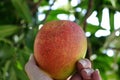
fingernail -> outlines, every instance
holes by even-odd
[[[89,76],[91,76],[91,74],[95,71],[92,69],[85,69],[86,74]]]
[[[99,69],[97,69],[95,70],[99,72]]]
[[[91,64],[89,60],[87,59],[83,59],[78,62],[81,63],[81,65],[85,68],[91,68]]]
[[[98,69],[97,69],[93,72],[92,76],[93,80],[102,80],[101,75],[100,77],[100,73]]]
[[[98,75],[100,73],[99,70],[99,69],[94,70],[98,72]]]
[[[83,69],[81,73],[84,79],[91,79],[91,76],[94,71],[93,69],[84,69],[84,71]]]

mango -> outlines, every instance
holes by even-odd
[[[47,73],[54,79],[59,80],[64,80],[68,78],[69,76],[75,72],[75,65],[77,61],[85,57],[87,48],[87,41],[84,32],[80,26],[75,23],[71,21],[65,20],[56,20],[58,21],[53,21],[45,23],[40,30],[39,30],[35,39],[34,46],[34,56],[37,63],[39,67],[45,71]]]

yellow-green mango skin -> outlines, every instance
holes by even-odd
[[[85,57],[87,46],[87,41],[84,32],[80,26],[73,22],[66,20],[58,20],[60,21],[55,21],[49,22],[43,25],[43,26],[39,31],[36,37],[34,45],[34,53],[35,59],[39,67],[43,69],[46,72],[53,78],[57,80],[64,80],[72,74],[75,70],[75,65],[78,60]]]

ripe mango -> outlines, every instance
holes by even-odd
[[[54,21],[48,22],[45,24],[43,26],[39,31],[35,39],[34,48],[34,56],[37,63],[39,67],[45,71],[47,73],[54,79],[59,80],[64,80],[72,74],[75,70],[75,65],[78,60],[85,57],[87,46],[87,41],[84,32],[80,26],[73,22],[66,20],[57,20],[59,21]]]

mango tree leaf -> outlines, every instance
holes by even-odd
[[[26,2],[26,0],[11,0],[13,5],[18,13],[23,19],[29,23],[32,23],[32,18],[31,13],[28,6]]]
[[[110,1],[113,7],[116,7],[116,4],[117,0],[107,0]]]
[[[4,0],[0,0],[0,24],[4,25],[5,24],[9,24],[13,23],[11,24],[18,22],[18,21],[20,19],[16,18],[15,12],[16,13],[14,10],[14,8],[11,3],[11,0],[6,0],[8,1]]]
[[[5,37],[7,37],[15,33],[19,30],[20,30],[20,27],[15,25],[0,25],[0,38]]]
[[[94,65],[93,63],[93,67],[96,69],[99,69],[103,80],[108,80],[106,73],[106,71],[111,70],[112,70],[111,65],[113,61],[113,58],[108,56],[105,54],[104,54],[100,53],[102,54],[97,54],[97,58],[94,60],[93,61]]]
[[[116,37],[115,36],[114,40],[111,41],[109,46],[111,47],[109,48],[113,48],[120,49],[120,44],[119,46],[120,40],[120,36]]]
[[[6,80],[6,76],[8,69],[9,71],[10,63],[12,63],[8,60],[9,61],[6,61],[5,65],[2,70],[3,70],[3,80]]]
[[[33,49],[35,37],[38,31],[39,30],[33,29],[31,30],[29,30],[26,36],[25,40],[25,44],[33,53]]]
[[[91,32],[91,34],[95,34],[96,31],[100,29],[104,29],[102,27],[90,24],[87,24],[86,32],[87,30],[87,32]]]
[[[18,64],[16,66],[16,62],[15,64],[12,68],[14,69],[15,73],[16,75],[17,73],[16,78],[17,76],[17,80],[29,80],[27,75],[24,70],[24,67],[23,65],[22,67],[23,69],[18,68],[18,65],[17,67]],[[20,65],[22,64],[20,63],[19,63]]]
[[[17,75],[15,72],[15,71],[12,67],[9,74],[10,74],[10,76],[9,80],[18,80],[16,75]]]
[[[69,12],[61,9],[57,9],[59,10],[52,10],[49,14],[48,16],[47,14],[47,18],[46,21],[57,20],[58,20],[57,15],[60,14],[69,14]],[[45,15],[46,14],[50,11],[44,11]]]
[[[102,21],[102,8],[98,9],[97,8],[97,13],[98,11],[97,15],[99,23],[100,25]]]
[[[111,47],[115,47],[119,48],[120,47],[119,44],[120,37],[118,35],[117,37],[115,33],[118,31],[120,31],[120,28],[118,29],[111,33],[112,34],[107,37],[103,47],[106,49],[107,48]]]
[[[1,60],[7,59],[12,57],[15,51],[14,50],[13,46],[9,44],[2,41],[0,41],[0,60],[3,59]]]
[[[88,5],[87,7],[88,1],[89,0],[81,0],[81,3],[77,5],[77,7],[81,7],[83,9],[87,9]]]
[[[110,19],[110,31],[113,32],[114,30],[114,14],[115,12],[111,10],[110,11],[109,17]]]
[[[17,75],[16,74],[17,80],[29,80],[27,75],[25,71],[25,65],[27,62],[29,58],[30,54],[30,52],[25,50],[26,49],[21,49],[23,50],[18,50],[17,53],[19,54],[16,54],[16,58],[14,62],[14,58],[12,62],[14,63],[12,66],[15,71],[15,72]]]

